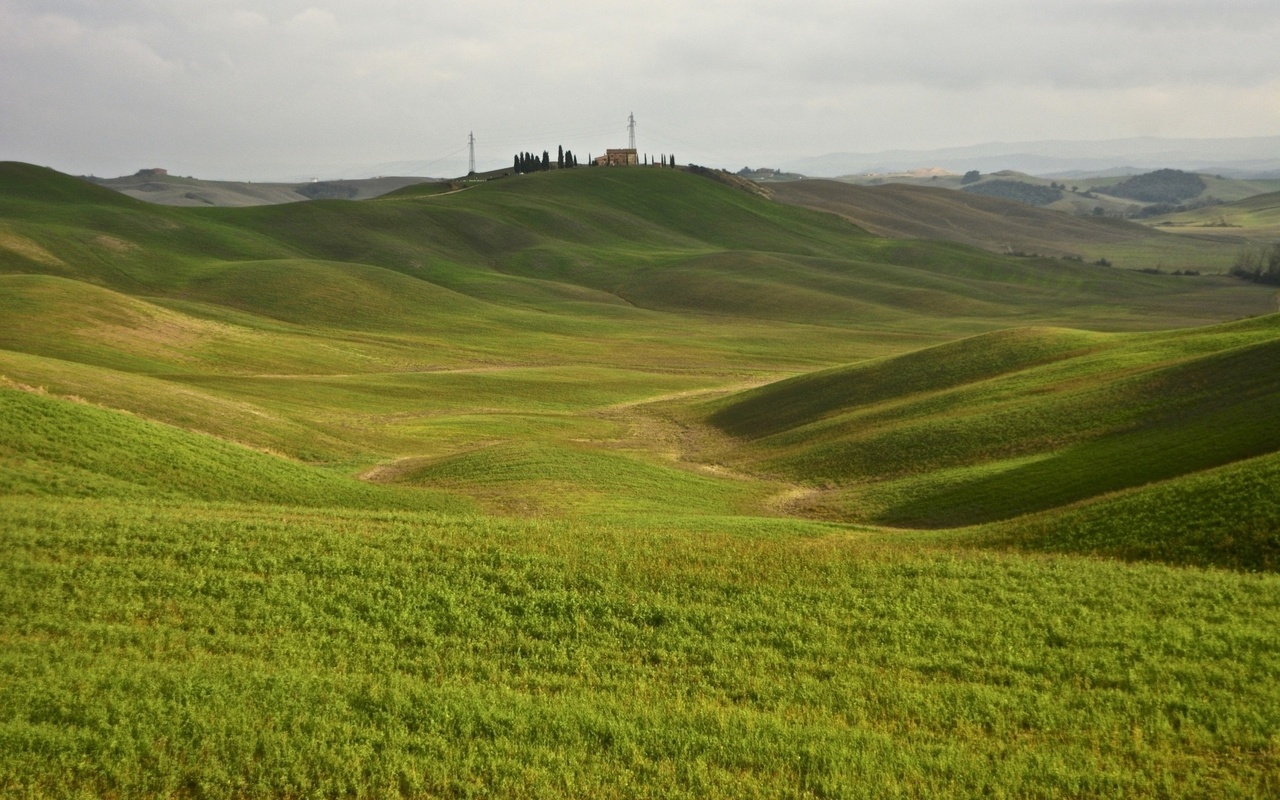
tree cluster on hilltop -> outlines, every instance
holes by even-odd
[[[516,174],[522,174],[549,170],[553,168],[560,169],[578,167],[579,163],[577,158],[571,151],[559,146],[557,152],[557,156],[553,167],[549,152],[544,150],[540,156],[527,152],[515,154],[513,168]]]
[[[1173,169],[1162,169],[1153,172],[1131,177],[1117,184],[1095,189],[1098,193],[1149,203],[1178,204],[1180,201],[1198,196],[1208,187],[1200,175]]]

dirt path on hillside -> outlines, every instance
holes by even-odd
[[[357,477],[361,480],[376,483],[391,483],[411,472],[416,468],[429,460],[426,456],[406,456],[373,467],[361,473]]]
[[[636,450],[657,454],[681,468],[720,478],[775,484],[777,491],[761,499],[762,510],[785,515],[803,516],[803,507],[820,498],[823,490],[746,472],[716,462],[714,454],[727,452],[737,444],[735,439],[707,424],[663,407],[675,401],[703,398],[708,399],[754,388],[777,379],[773,377],[709,389],[688,390],[617,404],[596,412],[592,415],[627,426],[628,436],[613,442],[618,449]]]

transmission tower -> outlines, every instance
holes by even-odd
[[[469,135],[468,145],[469,147],[469,160],[468,175],[474,174],[476,171],[475,156],[475,141],[473,131]]]
[[[629,132],[629,142],[628,147],[632,150],[636,150],[635,129],[635,122],[634,113],[632,112],[629,116],[628,128]]]

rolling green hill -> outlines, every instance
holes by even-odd
[[[935,187],[893,183],[866,187],[841,181],[809,180],[768,184],[774,198],[780,202],[832,212],[880,236],[958,242],[994,252],[1038,253],[1049,256],[1081,258],[1092,262],[1104,258],[1120,267],[1134,268],[1199,269],[1223,272],[1234,252],[1220,243],[1190,237],[1178,240],[1163,236],[1146,226],[1108,217],[1083,216],[1055,208],[1045,209],[1002,198]]]
[[[1131,559],[1159,560],[1179,564],[1211,564],[1234,569],[1277,571],[1280,566],[1280,537],[1275,520],[1280,519],[1280,497],[1274,489],[1280,474],[1280,454],[1272,453],[1091,499],[1062,508],[974,529],[977,542],[1049,551],[1088,553]]]
[[[1178,478],[1280,450],[1271,420],[1280,409],[1280,387],[1272,368],[1280,354],[1280,314],[1211,328],[1140,336],[1105,336],[1068,331],[1029,329],[990,334],[889,359],[800,376],[714,402],[709,420],[745,444],[716,454],[722,460],[823,488],[812,508],[842,518],[906,526],[947,527],[995,521],[1051,509],[1125,489]],[[1255,518],[1242,506],[1239,525],[1250,529]],[[1253,555],[1254,566],[1273,563],[1275,555]]]
[[[637,420],[602,409],[654,393],[700,392],[798,369],[876,357],[881,359],[756,390],[711,418],[721,429],[752,442],[727,458],[782,486],[755,485],[732,506],[772,513],[770,496],[793,484],[852,482],[824,493],[838,516],[897,525],[949,526],[1009,518],[1268,451],[1269,433],[1242,426],[1229,443],[1154,463],[1228,416],[1255,413],[1226,396],[1170,394],[1165,387],[1185,365],[1148,360],[1187,341],[1219,341],[1218,334],[1152,334],[1160,347],[1074,330],[1023,327],[917,350],[969,334],[1014,326],[1069,324],[1110,331],[1192,324],[1275,307],[1272,291],[1222,278],[1175,279],[1059,260],[1002,257],[956,244],[880,239],[836,216],[785,205],[677,170],[578,170],[492,182],[445,195],[409,188],[369,202],[329,201],[245,209],[177,209],[143,204],[48,170],[7,163],[0,200],[6,234],[0,338],[8,380],[32,386],[60,385],[81,397],[191,429],[359,470],[399,458],[423,475],[485,456],[463,484],[492,509],[539,507],[536,471],[561,458],[586,487],[589,473],[641,454],[594,454]],[[913,203],[942,215],[953,192],[801,182],[806,195],[906,219]],[[1111,236],[1115,245],[1153,235],[1136,226],[1033,212],[1021,222],[1046,237]],[[965,197],[963,229],[995,235],[1009,203]],[[1086,376],[1030,388],[1034,401],[1020,405],[982,388],[1072,369]],[[1214,384],[1239,390],[1271,355],[1262,341]],[[595,390],[603,376],[602,368],[628,370],[617,394]],[[496,379],[508,380],[512,397],[475,403]],[[493,485],[481,473],[507,467],[531,477]],[[218,414],[200,421],[181,409],[183,395]],[[575,397],[598,396],[601,417],[586,420]],[[527,367],[567,369],[550,383]],[[1090,474],[1081,484],[1047,475]],[[1188,345],[1208,371],[1209,356]]]
[[[1270,193],[1252,197],[1232,203],[1204,208],[1153,218],[1149,222],[1160,229],[1180,234],[1215,238],[1238,245],[1251,241],[1280,241],[1280,193]]]
[[[0,386],[0,493],[11,495],[144,499],[239,501],[281,505],[467,511],[469,505],[442,493],[395,491],[301,465],[283,458],[104,409]]]
[[[1006,216],[995,199],[883,188],[846,200],[880,223],[779,202],[677,169],[582,169],[506,178],[447,193],[415,186],[380,197],[243,208],[180,208],[147,204],[50,170],[6,162],[0,177],[0,796],[211,797],[1263,796],[1278,792],[1280,590],[1275,487],[1280,333],[1274,290],[1219,276],[1174,276],[981,250],[1005,235],[1044,243],[1081,241],[1146,260],[1204,245],[1130,226],[1051,215]],[[973,241],[935,241],[951,222]]]

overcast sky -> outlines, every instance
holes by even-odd
[[[390,162],[413,162],[419,174],[450,175],[465,170],[467,133],[474,130],[480,169],[508,164],[514,150],[566,146],[583,154],[625,144],[627,113],[635,111],[639,148],[717,167],[760,166],[829,152],[942,147],[1000,140],[1266,136],[1280,134],[1280,0],[1262,0],[651,0],[646,3],[488,0],[0,0],[0,157],[45,164],[67,172],[112,176],[152,165],[200,177],[267,179],[324,171],[327,178]]]

